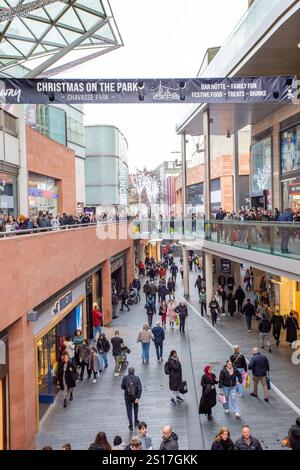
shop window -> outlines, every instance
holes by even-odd
[[[15,135],[17,135],[17,118],[14,116],[5,111],[4,112],[4,130],[9,132]]]
[[[281,133],[280,137],[281,143],[281,170],[282,174],[284,174],[300,170],[300,124]]]

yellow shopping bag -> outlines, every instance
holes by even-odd
[[[179,324],[179,317],[177,314],[175,322],[176,326],[180,325]]]

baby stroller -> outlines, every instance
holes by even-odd
[[[128,366],[127,356],[131,351],[127,346],[123,345],[121,355],[122,359],[119,364],[119,373],[122,373],[126,371]]]
[[[128,299],[127,303],[130,305],[137,304],[139,299],[138,298],[137,292],[136,289],[132,288],[129,291],[128,295]]]

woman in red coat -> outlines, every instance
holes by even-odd
[[[102,334],[102,324],[103,326],[102,317],[102,313],[99,311],[97,303],[96,305],[95,303],[92,311],[92,315],[93,335],[93,339],[96,340],[97,340],[97,332],[99,332],[99,335]]]

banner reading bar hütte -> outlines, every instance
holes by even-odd
[[[50,102],[54,104],[71,103],[173,103],[251,103],[273,102],[292,103],[297,101],[297,78],[293,76],[279,76],[275,77],[204,78],[174,79],[59,79],[9,79],[4,78],[0,79],[0,103],[17,104],[46,104]]]

